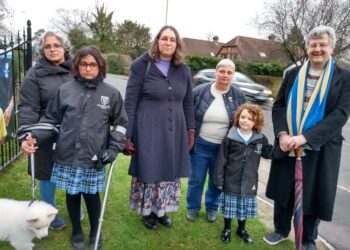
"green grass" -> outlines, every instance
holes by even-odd
[[[211,224],[205,221],[205,212],[201,211],[195,222],[188,222],[185,217],[186,205],[185,199],[186,193],[187,179],[182,180],[181,204],[178,212],[169,214],[173,221],[173,227],[169,229],[160,226],[158,230],[151,231],[145,228],[142,223],[141,216],[134,211],[130,211],[128,207],[129,201],[130,183],[131,179],[127,172],[129,161],[129,157],[118,155],[117,165],[114,171],[102,230],[104,242],[103,243],[105,250],[113,249],[270,249],[277,250],[294,249],[294,244],[290,241],[286,241],[277,246],[271,247],[264,243],[262,239],[263,235],[269,230],[258,220],[247,220],[247,228],[254,241],[254,245],[248,246],[233,233],[231,243],[226,245],[220,241],[220,234],[223,227],[223,219],[221,214],[216,222]],[[19,200],[31,200],[31,181],[27,173],[26,158],[21,156],[21,159],[0,172],[0,196],[3,198],[11,198]],[[65,194],[63,190],[57,190],[57,202],[60,213],[69,225],[62,231],[50,231],[48,238],[41,240],[34,240],[37,249],[53,250],[58,249],[71,249],[69,239],[71,228],[65,204]],[[85,218],[82,223],[86,237],[88,235],[89,229],[88,217],[84,206]],[[8,243],[0,243],[0,250],[12,249]],[[233,223],[233,230],[235,230],[237,224]],[[38,198],[38,189],[36,192]]]

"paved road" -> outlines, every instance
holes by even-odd
[[[343,130],[343,134],[345,138],[345,141],[343,146],[341,164],[339,176],[338,187],[334,213],[332,222],[321,222],[319,229],[319,235],[328,242],[332,246],[336,249],[343,250],[350,250],[350,182],[350,123],[349,120]],[[266,122],[264,132],[272,144],[274,138],[271,120],[271,103],[262,106],[265,112]],[[106,81],[118,88],[124,98],[126,85],[126,77],[122,77],[113,75],[108,75]],[[269,168],[268,162],[265,161],[265,168],[260,170],[259,177],[262,188],[259,192],[259,196],[269,202],[273,203],[272,201],[267,199],[264,194],[264,185],[267,181]]]

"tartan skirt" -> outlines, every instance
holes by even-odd
[[[257,204],[256,197],[253,197],[243,198],[239,196],[224,193],[222,196],[221,208],[224,218],[236,219],[240,220],[244,220],[248,218],[257,218]]]
[[[99,172],[94,168],[89,168],[78,166],[62,165],[55,163],[53,169],[51,178],[51,182],[56,184],[56,187],[62,189],[66,190],[68,194],[74,195],[80,193],[96,194],[98,192],[102,192],[104,188],[104,180],[105,168]]]

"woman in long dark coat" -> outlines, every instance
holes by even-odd
[[[132,177],[130,207],[143,215],[143,221],[146,227],[152,229],[157,229],[157,221],[168,227],[172,224],[170,219],[165,213],[175,211],[179,208],[180,184],[180,177],[188,177],[189,151],[193,144],[194,128],[194,108],[191,85],[191,75],[188,67],[183,63],[182,48],[177,30],[171,26],[164,26],[156,36],[148,52],[136,59],[131,66],[126,92],[125,105],[129,120],[127,132],[127,137],[135,146],[137,154],[132,157],[129,172]]]
[[[266,234],[264,240],[271,245],[275,245],[287,238],[291,228],[291,220],[293,211],[295,170],[295,157],[288,152],[301,146],[305,154],[302,158],[303,184],[303,237],[302,242],[304,249],[316,249],[315,242],[317,235],[319,220],[331,221],[333,213],[341,155],[341,150],[343,141],[342,130],[349,117],[350,111],[350,72],[339,67],[335,64],[332,55],[336,40],[334,29],[327,26],[319,26],[311,30],[307,37],[306,44],[309,60],[301,66],[287,72],[272,108],[272,119],[274,128],[276,149],[284,152],[284,157],[272,160],[270,173],[266,192],[266,196],[274,200],[274,218],[275,232]]]
[[[31,125],[38,123],[40,119],[44,114],[49,101],[55,94],[59,86],[73,78],[70,72],[72,63],[69,53],[71,45],[69,40],[62,34],[49,31],[42,35],[38,44],[39,52],[41,57],[34,67],[30,69],[22,83],[20,92],[19,109],[19,126]],[[41,199],[56,207],[55,196],[56,185],[50,182],[54,162],[53,157],[53,148],[54,138],[44,144],[35,154],[35,176],[39,181]],[[57,215],[55,219],[49,227],[56,229],[64,228],[66,225],[62,219]],[[33,148],[25,139],[21,144],[22,151],[27,154],[33,153]]]

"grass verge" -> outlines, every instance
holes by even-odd
[[[112,180],[104,219],[102,232],[103,236],[103,249],[107,250],[124,249],[244,249],[267,249],[282,250],[294,249],[294,244],[290,241],[286,241],[277,246],[268,246],[262,239],[263,235],[269,230],[258,220],[247,220],[247,228],[255,244],[248,246],[242,240],[235,235],[236,223],[233,221],[233,227],[232,240],[230,244],[223,244],[220,239],[220,234],[223,227],[223,218],[221,214],[215,223],[208,224],[205,219],[205,212],[201,211],[195,222],[190,222],[185,219],[186,203],[185,199],[187,186],[187,179],[182,180],[181,206],[178,212],[169,214],[173,222],[173,227],[169,229],[160,226],[158,230],[153,231],[146,229],[143,225],[140,216],[128,208],[129,201],[130,183],[131,179],[127,172],[130,158],[119,154]],[[0,196],[3,198],[10,198],[20,200],[31,200],[31,182],[30,178],[27,174],[27,161],[25,157],[21,157],[19,160],[2,171],[0,171]],[[35,245],[35,249],[61,250],[71,249],[69,238],[71,232],[71,228],[65,204],[65,192],[62,190],[57,190],[57,202],[60,213],[68,225],[64,230],[58,231],[54,231],[50,230],[49,236],[45,239],[41,240],[34,240]],[[85,206],[84,209],[85,217],[82,222],[83,228],[86,238],[88,238],[89,228],[88,218]],[[0,242],[0,250],[8,250],[13,248],[8,243]],[[37,198],[40,191],[36,190]]]

